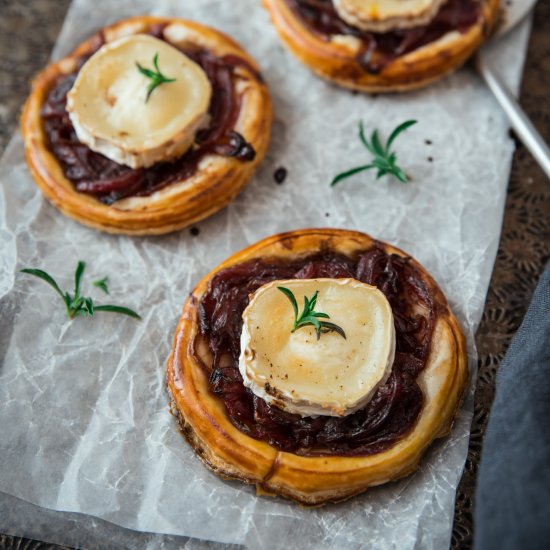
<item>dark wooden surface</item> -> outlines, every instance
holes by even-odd
[[[494,394],[496,372],[503,356],[525,313],[538,278],[550,256],[550,184],[524,147],[518,143],[510,180],[501,241],[481,324],[476,337],[479,354],[479,373],[476,392],[474,419],[467,462],[462,480],[458,488],[452,542],[452,549],[470,548],[472,544],[472,519],[475,482],[485,427]],[[0,151],[2,151],[17,124],[21,106],[29,90],[29,81],[33,74],[46,64],[70,0],[0,0]],[[550,21],[550,2],[540,1],[536,7],[534,27],[530,42],[521,93],[521,104],[548,142],[550,142],[550,102],[548,98],[550,87],[550,35],[547,31],[547,25]],[[59,550],[60,546],[0,534],[0,549]]]

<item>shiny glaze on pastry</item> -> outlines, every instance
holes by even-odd
[[[173,351],[168,364],[168,383],[173,399],[173,409],[180,419],[183,432],[203,460],[218,473],[255,484],[260,491],[284,495],[306,504],[317,504],[349,497],[371,486],[404,476],[415,469],[421,456],[433,440],[448,433],[467,380],[465,345],[462,333],[443,295],[433,280],[419,264],[399,250],[357,232],[325,229],[299,231],[270,237],[233,256],[202,280],[187,301],[176,334]],[[234,359],[238,356],[239,311],[246,305],[248,293],[263,282],[280,278],[347,277],[351,276],[374,283],[389,299],[396,323],[397,351],[392,374],[365,409],[344,418],[324,417],[299,417],[270,406],[244,388]]]

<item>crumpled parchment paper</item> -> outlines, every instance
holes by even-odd
[[[417,473],[399,482],[373,489],[349,502],[308,510],[281,499],[258,498],[251,487],[219,479],[204,467],[183,439],[168,411],[163,372],[182,304],[195,283],[228,255],[272,233],[312,226],[331,226],[361,230],[406,249],[428,268],[445,291],[469,338],[472,370],[475,366],[473,335],[481,315],[498,242],[513,146],[504,114],[469,68],[425,90],[400,96],[357,96],[315,78],[284,50],[258,0],[220,1],[74,0],[53,56],[61,57],[95,29],[122,17],[146,12],[193,18],[232,34],[258,60],[273,96],[276,113],[271,146],[266,159],[244,192],[228,208],[197,225],[201,234],[193,237],[189,230],[158,238],[128,238],[99,233],[67,219],[47,203],[34,184],[24,162],[21,138],[16,135],[4,156],[1,167],[0,210],[0,491],[45,508],[88,514],[131,529],[274,549],[300,544],[300,548],[444,548],[449,544],[455,492],[467,451],[473,388],[459,414],[451,436],[433,445]],[[328,185],[334,174],[369,160],[357,137],[357,122],[362,119],[368,129],[378,128],[385,137],[399,123],[413,117],[420,122],[395,142],[400,163],[414,179],[408,186],[367,172],[332,189]],[[107,314],[67,322],[60,299],[42,282],[17,272],[21,267],[40,267],[53,274],[63,287],[72,288],[72,274],[79,258],[88,262],[83,291],[100,301],[124,304],[141,312],[143,321]],[[529,28],[527,23],[493,49],[493,59],[505,79],[517,89]],[[90,282],[108,274],[112,294],[105,298]],[[289,170],[284,184],[276,185],[272,172],[282,165]]]

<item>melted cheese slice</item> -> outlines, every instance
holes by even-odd
[[[79,140],[95,151],[119,163],[135,168],[150,166],[159,161],[167,161],[180,156],[192,146],[196,132],[208,122],[208,109],[212,92],[211,84],[202,68],[188,57],[165,42],[150,36],[137,34],[117,40],[105,45],[85,63],[68,95],[67,109]],[[158,53],[158,65],[163,75],[176,81],[159,85],[152,93],[146,103],[147,89],[151,80],[139,72],[136,63],[154,71],[153,58]]]
[[[276,281],[266,284],[255,292],[243,314],[239,368],[246,386],[268,403],[292,413],[304,416],[344,416],[355,412],[369,401],[378,387],[385,382],[391,371],[395,352],[395,332],[391,308],[385,296],[376,288],[353,279],[306,279]],[[330,315],[329,321],[338,325],[345,331],[346,339],[335,332],[323,333],[318,341],[313,327],[302,327],[291,333],[294,320],[293,307],[287,298],[277,287],[282,286],[292,291],[298,303],[300,314],[303,309],[304,296],[310,297],[319,290],[315,311]]]
[[[338,14],[344,21],[353,26],[363,30],[375,32],[386,32],[396,29],[402,29],[425,25],[436,15],[445,0],[333,0],[335,8]]]

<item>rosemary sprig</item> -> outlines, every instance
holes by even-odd
[[[392,144],[398,135],[418,122],[415,120],[408,120],[395,128],[384,146],[382,144],[379,137],[378,130],[374,130],[371,136],[370,143],[366,138],[363,123],[359,122],[359,137],[364,146],[374,157],[371,163],[363,166],[357,167],[339,174],[331,181],[331,187],[337,184],[342,180],[361,172],[374,168],[377,169],[377,179],[387,174],[391,175],[403,183],[407,183],[409,179],[405,172],[396,164],[396,153],[389,150]]]
[[[34,269],[28,268],[20,270],[23,273],[29,274],[41,279],[50,285],[61,297],[65,305],[67,315],[69,319],[73,319],[78,316],[93,316],[95,312],[101,311],[119,313],[138,319],[142,319],[136,312],[128,308],[121,306],[107,304],[103,305],[95,305],[91,297],[82,296],[80,291],[82,278],[86,265],[84,261],[78,261],[75,273],[74,292],[72,296],[69,292],[63,292],[55,280],[47,273],[40,269]],[[92,283],[108,293],[106,284],[107,276],[103,279]]]
[[[151,80],[147,88],[147,93],[145,102],[147,103],[153,91],[159,86],[163,84],[168,83],[174,82],[177,80],[174,78],[170,78],[162,74],[162,73],[158,65],[158,51],[153,58],[153,64],[156,71],[144,67],[138,62],[135,63],[140,73]]]
[[[318,341],[322,333],[335,332],[347,339],[344,330],[339,326],[333,323],[325,321],[319,321],[320,318],[327,319],[331,318],[328,314],[314,311],[318,295],[317,290],[310,299],[304,296],[304,308],[301,314],[299,315],[298,305],[295,297],[291,290],[285,287],[277,287],[291,302],[294,312],[294,323],[291,332],[293,333],[300,328],[307,326],[314,326],[317,336]]]

